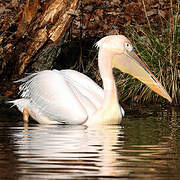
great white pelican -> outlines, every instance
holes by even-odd
[[[23,84],[19,87],[21,98],[13,101],[11,101],[23,114],[23,119],[28,122],[29,115],[38,122],[42,124],[85,124],[89,125],[98,124],[116,124],[120,123],[124,112],[123,108],[119,105],[116,86],[113,74],[113,68],[116,68],[123,72],[131,75],[138,79],[145,84],[155,92],[165,98],[170,102],[172,102],[172,100],[165,89],[145,65],[134,52],[133,47],[129,40],[124,35],[111,35],[103,38],[96,43],[96,45],[99,49],[98,56],[98,64],[103,84],[103,89],[91,79],[82,73],[72,70],[46,70],[32,74],[17,81]]]

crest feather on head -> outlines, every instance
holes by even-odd
[[[97,42],[95,43],[95,47],[98,48],[115,48],[119,46],[120,42],[129,42],[129,41],[125,36],[121,35],[112,35],[104,37]]]

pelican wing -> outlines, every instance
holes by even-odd
[[[87,76],[77,71],[71,70],[60,70],[62,71],[52,70],[59,72],[64,78],[68,84],[73,90],[74,88],[74,92],[78,91],[80,93],[78,94],[76,93],[77,96],[81,95],[88,99],[93,103],[96,108],[99,108],[102,104],[102,102],[104,98],[104,92],[102,88],[98,85],[91,79]],[[83,105],[83,102],[82,103]]]
[[[21,97],[29,99],[31,107],[40,110],[41,113],[47,117],[52,120],[61,121],[72,124],[82,123],[87,119],[88,115],[97,109],[101,105],[103,98],[104,94],[102,89],[95,83],[89,78],[81,73],[71,70],[65,70],[59,71],[55,70],[51,71],[48,70],[33,74],[19,81],[24,82],[20,87]]]

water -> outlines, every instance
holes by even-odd
[[[179,109],[172,108],[168,110],[159,107],[152,111],[146,108],[140,110],[146,113],[139,114],[135,111],[125,117],[121,126],[92,127],[80,126],[67,126],[51,125],[49,126],[41,125],[31,122],[28,127],[24,126],[20,116],[14,109],[7,109],[1,110],[0,125],[0,179],[72,179],[76,180],[81,179],[156,179],[160,180],[173,179],[180,179],[180,114]]]

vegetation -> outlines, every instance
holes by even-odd
[[[173,7],[173,3],[171,7],[168,20],[163,19],[163,17],[160,17],[161,20],[159,24],[151,22],[150,21],[147,15],[145,4],[144,6],[145,16],[146,14],[147,25],[130,25],[126,27],[126,33],[129,38],[133,43],[136,53],[144,60],[151,70],[167,90],[172,98],[174,103],[180,103],[180,63],[179,59],[180,53],[180,20],[179,16],[180,8],[178,3],[176,10]],[[157,95],[153,92],[146,86],[139,81],[128,75],[120,74],[121,77],[118,83],[119,94],[122,101],[130,100],[137,101],[149,102],[151,101],[158,102],[162,101],[161,97]]]

